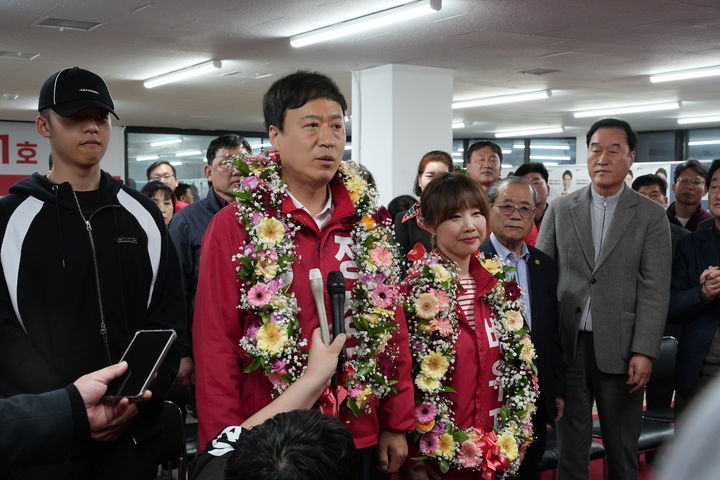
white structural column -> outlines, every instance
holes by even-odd
[[[423,154],[432,150],[442,150],[452,153],[452,114],[453,70],[394,64],[389,64],[362,70],[353,71],[352,92],[352,158],[371,171],[378,185],[381,203],[385,205],[396,196],[411,193],[418,163]]]

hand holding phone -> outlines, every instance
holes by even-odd
[[[128,362],[128,370],[122,375],[109,383],[105,398],[115,400],[126,398],[132,400],[139,399],[152,381],[159,367],[177,336],[173,330],[138,330],[120,360]]]

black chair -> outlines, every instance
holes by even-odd
[[[539,471],[557,470],[559,461],[559,446],[557,440],[556,430],[553,428],[548,428],[547,433],[545,450],[539,464]],[[605,459],[606,453],[602,444],[592,440],[590,451],[590,461],[603,459],[603,478],[607,476]],[[557,479],[557,471],[553,472],[553,479]]]
[[[643,418],[641,421],[641,430],[638,442],[638,455],[656,450],[667,442],[671,441],[674,435],[674,425],[670,423],[652,420]],[[593,419],[593,436],[597,438],[602,438],[602,433],[599,421],[598,419]]]
[[[653,369],[651,378],[647,386],[646,395],[646,402],[647,408],[643,415],[645,419],[663,422],[674,422],[674,413],[673,409],[670,405],[674,390],[675,363],[678,349],[678,342],[673,336],[664,336],[661,340],[659,354],[658,358],[653,361]]]
[[[168,439],[159,455],[162,460],[161,467],[161,474],[160,478],[164,480],[187,480],[188,476],[186,443],[185,434],[185,417],[181,409],[174,403],[167,400],[163,402],[162,419],[162,424],[165,431],[163,435]],[[173,470],[177,470],[177,475],[173,477]]]

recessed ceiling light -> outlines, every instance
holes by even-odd
[[[681,125],[686,124],[711,123],[720,122],[720,115],[715,115],[713,116],[687,117],[677,119],[677,123]]]
[[[513,94],[493,96],[457,101],[453,101],[452,106],[453,109],[457,109],[477,107],[528,101],[549,98],[552,94],[551,90],[540,90]]]
[[[63,19],[48,17],[44,17],[33,24],[35,26],[49,28],[53,28],[61,30],[90,31],[95,29],[104,23],[67,19]]]
[[[151,147],[163,146],[168,145],[180,143],[182,142],[182,139],[178,138],[173,138],[175,139],[170,139],[152,142],[150,144]]]
[[[622,106],[610,107],[597,109],[577,111],[572,114],[576,118],[599,117],[605,116],[625,114],[649,112],[671,110],[675,110],[680,108],[680,102],[676,101],[671,102],[667,102],[647,104]]]
[[[33,53],[14,52],[6,51],[0,51],[0,58],[7,59],[22,60],[26,60],[31,61],[38,57],[41,54]]]
[[[720,65],[684,70],[673,71],[655,74],[650,76],[650,82],[655,83],[700,78],[715,76],[720,76]]]
[[[495,132],[495,138],[521,137],[546,134],[561,133],[564,131],[564,127],[560,126],[554,126],[552,127],[543,127],[531,129],[516,130],[510,131],[499,131]]]

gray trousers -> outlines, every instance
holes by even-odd
[[[599,371],[596,365],[592,334],[580,332],[578,337],[575,361],[566,367],[566,394],[564,415],[558,426],[558,438],[560,445],[559,480],[575,479],[582,480],[589,478],[589,456],[592,427],[592,413],[593,399],[596,403],[602,431],[603,441],[607,453],[608,471],[608,478],[612,480],[636,480],[638,475],[637,446],[641,425],[643,391],[629,395],[630,386],[626,385],[627,375],[606,374]]]

